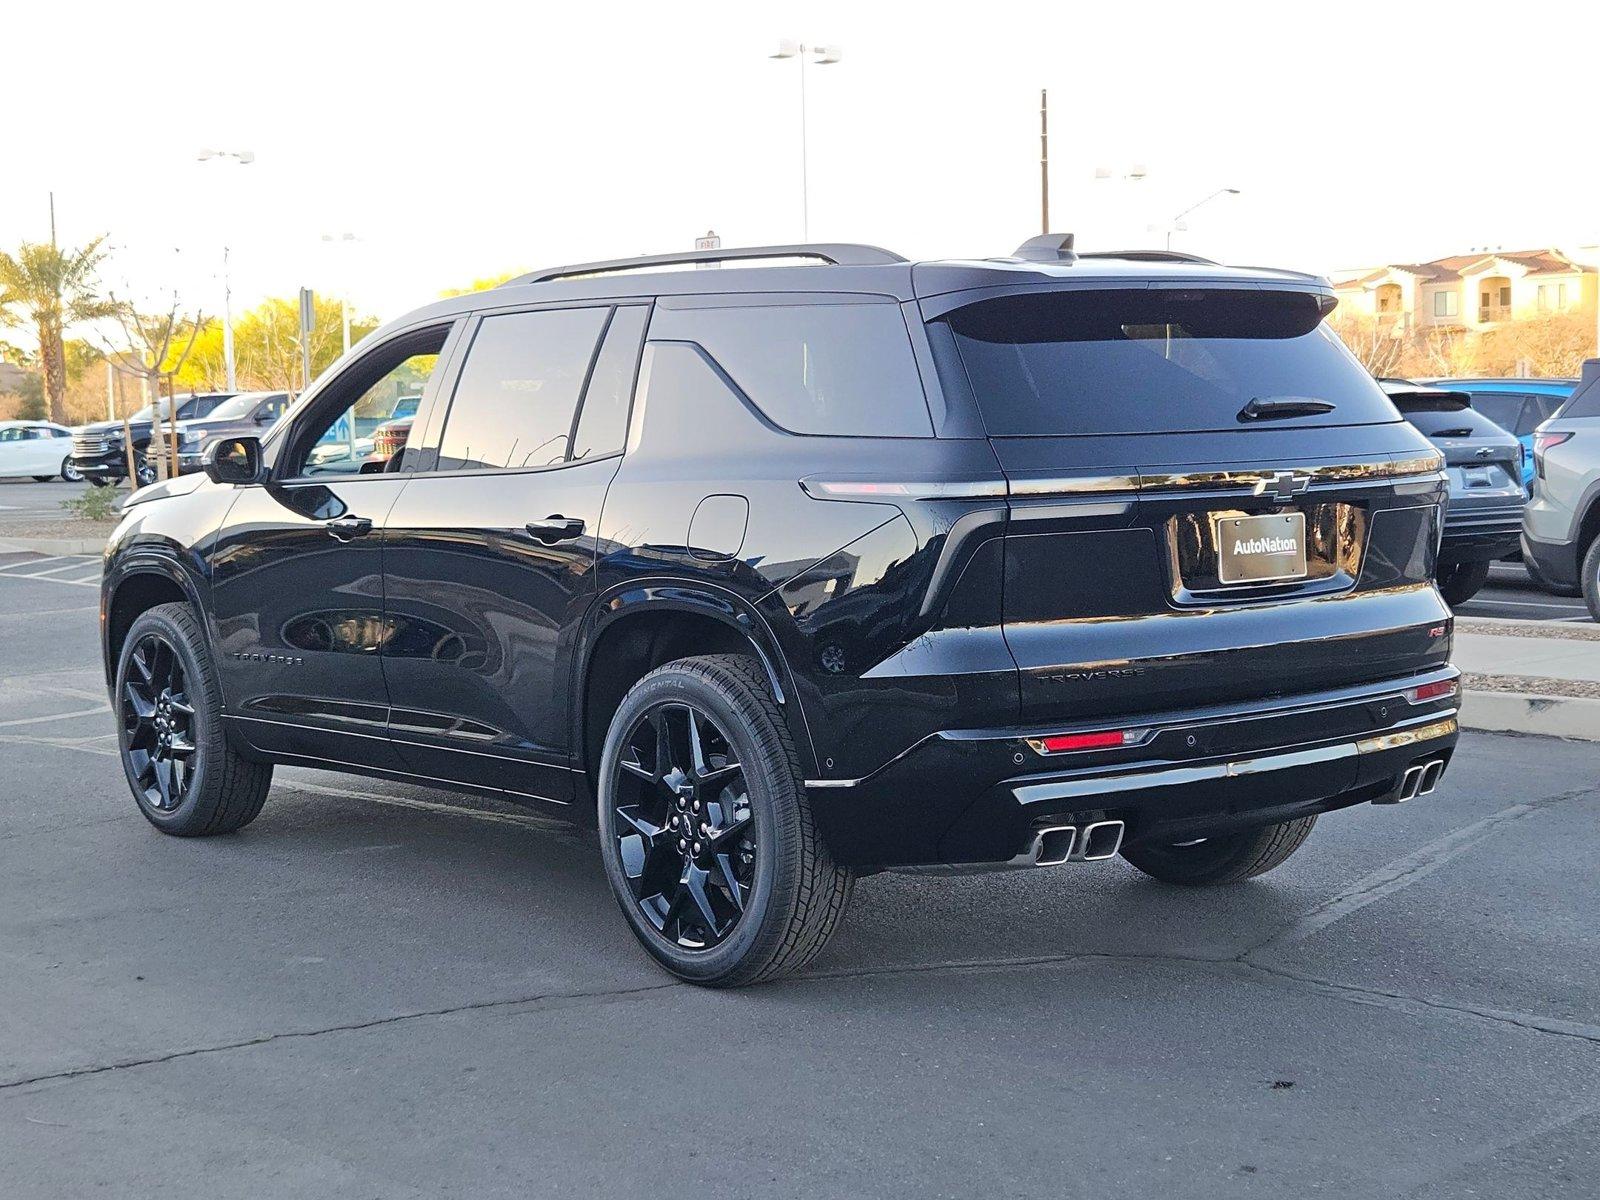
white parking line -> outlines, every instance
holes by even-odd
[[[1553,609],[1574,613],[1586,611],[1581,606],[1528,601],[1509,601],[1475,598],[1463,606],[1488,605],[1507,607],[1519,607]]]
[[[46,562],[59,561],[69,557],[81,559],[81,556],[52,555],[25,559],[0,566],[0,572],[8,572],[17,567],[33,567]]]

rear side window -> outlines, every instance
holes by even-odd
[[[1600,373],[1595,377],[1580,385],[1556,413],[1560,418],[1589,418],[1600,417]]]
[[[641,306],[617,308],[607,328],[603,345],[586,389],[571,456],[575,460],[597,457],[622,449],[626,440],[627,425],[634,379],[646,323],[647,309]]]
[[[989,434],[996,436],[1054,436],[1384,423],[1396,421],[1396,412],[1374,380],[1322,322],[1316,297],[1302,293],[1216,289],[1082,290],[1031,293],[981,301],[947,316]],[[1239,414],[1252,399],[1319,400],[1335,405],[1331,412],[1247,423]]]
[[[439,451],[437,470],[514,469],[541,467],[565,461],[576,406],[610,310],[601,307],[516,313],[485,317],[480,323],[465,360],[446,419]]]
[[[696,309],[679,313],[681,326],[723,369],[751,402],[775,425],[796,434],[899,437],[930,437],[933,431],[907,329],[898,305],[891,303],[826,303]]]

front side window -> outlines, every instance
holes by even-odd
[[[670,337],[697,342],[771,423],[795,434],[929,438],[934,433],[908,332],[898,304],[883,302],[753,306],[681,310],[670,314]]]
[[[553,465],[566,460],[573,418],[610,311],[609,307],[546,310],[488,316],[480,322],[455,388],[440,443],[437,470],[527,469]]]
[[[379,452],[373,432],[390,419],[400,399],[421,393],[435,369],[449,329],[443,327],[408,335],[387,346],[372,351],[343,371],[331,386],[332,408],[322,409],[294,432],[282,473],[286,476],[346,475],[379,472],[400,465],[390,461],[392,454]]]

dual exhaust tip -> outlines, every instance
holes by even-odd
[[[1408,767],[1404,773],[1399,787],[1396,792],[1384,799],[1382,803],[1402,803],[1414,798],[1432,793],[1437,787],[1445,766],[1445,759],[1436,759]]]
[[[1105,820],[1089,823],[1081,827],[1073,825],[1055,825],[1038,828],[1028,849],[1012,860],[1017,865],[1041,867],[1059,865],[1072,861],[1100,861],[1115,857],[1119,852],[1125,831],[1125,823],[1120,820]]]

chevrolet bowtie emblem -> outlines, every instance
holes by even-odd
[[[1254,487],[1253,494],[1257,496],[1270,495],[1279,500],[1288,500],[1293,496],[1305,491],[1310,485],[1311,477],[1308,473],[1295,471],[1276,471],[1261,478]]]

